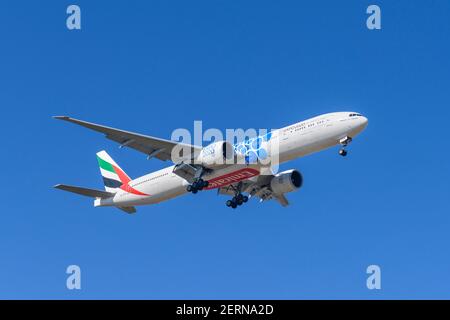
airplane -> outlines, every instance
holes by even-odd
[[[346,156],[348,144],[367,127],[368,119],[358,112],[333,112],[314,117],[235,144],[225,141],[217,141],[203,148],[198,146],[162,139],[87,122],[66,116],[55,116],[54,118],[76,124],[104,134],[109,139],[119,143],[121,148],[128,147],[144,153],[148,159],[155,158],[165,161],[173,161],[173,165],[132,180],[105,151],[97,152],[97,158],[106,191],[61,184],[56,184],[55,188],[93,198],[95,207],[115,207],[129,214],[136,213],[136,206],[155,204],[189,193],[195,194],[199,191],[217,189],[219,194],[232,196],[225,205],[234,209],[243,204],[253,197],[259,198],[261,202],[275,198],[283,207],[289,204],[285,194],[298,190],[303,184],[303,176],[298,170],[293,169],[273,174],[261,160],[277,153],[279,164],[335,146],[340,144],[339,155]],[[173,151],[181,146],[182,150],[178,159],[173,157]]]

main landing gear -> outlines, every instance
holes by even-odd
[[[346,148],[348,144],[352,141],[352,138],[347,136],[343,138],[338,142],[342,145],[342,147],[339,151],[339,155],[343,156],[344,157],[346,156],[348,152],[347,151],[345,148]]]
[[[186,189],[189,192],[193,192],[191,193],[195,194],[199,191],[203,190],[205,188],[209,185],[209,182],[204,180],[200,178],[200,179],[195,180],[192,184],[188,185]]]
[[[187,192],[191,192],[191,193],[195,194],[199,191],[203,190],[204,188],[208,187],[209,183],[209,182],[203,179],[202,178],[203,174],[208,170],[200,166],[195,172],[192,183],[186,187]]]
[[[242,204],[247,202],[249,199],[248,197],[240,193],[238,194],[230,200],[227,200],[226,202],[226,206],[234,209],[238,206],[242,205]]]
[[[226,206],[234,209],[241,205],[245,203],[249,200],[248,196],[246,196],[241,193],[242,191],[242,182],[239,182],[237,186],[236,187],[232,186],[231,187],[234,191],[235,192],[235,196],[230,200],[227,200],[226,202]]]

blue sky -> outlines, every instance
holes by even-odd
[[[3,1],[0,5],[0,104],[2,112],[2,202],[0,230],[0,298],[139,298],[203,298],[372,299],[389,298],[449,298],[450,240],[448,118],[450,114],[450,3],[446,1],[319,1],[75,1],[82,9],[82,31],[68,31],[65,24],[67,6],[73,2],[55,1]],[[339,157],[335,148],[282,165],[282,169],[298,168],[306,180],[302,190],[288,195],[292,205],[284,210],[275,202],[260,203],[253,201],[233,212],[223,204],[226,199],[211,192],[188,195],[158,205],[139,208],[137,215],[129,216],[111,208],[93,208],[90,200],[52,189],[57,182],[96,188],[103,187],[94,153],[105,148],[132,178],[168,165],[157,160],[147,161],[141,153],[123,149],[94,132],[51,119],[51,115],[66,115],[168,139],[175,128],[192,128],[194,120],[202,120],[205,128],[278,128],[322,113],[344,110],[358,111],[369,117],[369,127],[350,145],[348,158]],[[65,268],[72,263],[82,267],[82,291],[67,291]],[[377,3],[382,9],[382,31],[370,31],[365,27],[367,5]],[[373,292],[366,288],[366,268],[375,263],[382,269],[382,290]]]

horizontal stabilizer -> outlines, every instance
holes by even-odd
[[[70,192],[89,197],[96,198],[101,198],[103,199],[112,197],[116,194],[108,192],[99,190],[98,190],[80,187],[61,184],[58,184],[54,186],[55,188]]]

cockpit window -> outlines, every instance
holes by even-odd
[[[361,114],[355,113],[351,113],[350,115],[349,113],[349,117],[362,116]]]

